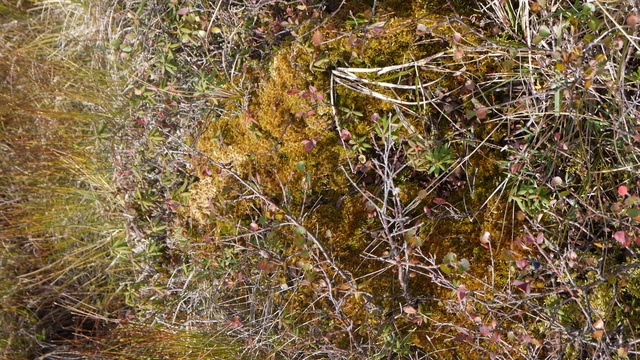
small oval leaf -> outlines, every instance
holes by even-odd
[[[315,46],[319,46],[323,41],[323,35],[321,31],[320,30],[316,30],[313,35],[312,38],[312,42]]]
[[[468,270],[470,267],[470,262],[466,259],[461,259],[458,264],[458,269],[460,272],[464,272]]]

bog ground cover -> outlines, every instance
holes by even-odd
[[[474,359],[621,359],[638,357],[638,334],[639,161],[638,84],[640,80],[637,5],[628,1],[488,1],[484,2],[279,0],[251,1],[5,1],[0,7],[2,99],[2,250],[2,356],[14,359],[219,359]]]

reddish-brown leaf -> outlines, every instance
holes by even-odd
[[[524,281],[520,280],[516,280],[511,284],[519,288],[527,294],[531,293],[530,292],[530,284]]]
[[[555,141],[559,141],[561,138],[561,134],[560,132],[556,132],[554,135],[554,137]]]
[[[482,325],[479,327],[479,331],[481,335],[485,335],[486,336],[490,334],[491,334],[493,328],[487,325]]]
[[[434,197],[433,202],[439,205],[442,205],[447,204],[447,201],[441,198],[435,198]]]
[[[258,262],[257,267],[260,270],[269,273],[273,272],[275,270],[276,266],[275,264],[265,259],[263,259]]]
[[[315,146],[316,145],[316,141],[315,139],[311,139],[309,140],[303,140],[302,142],[304,146],[304,150],[308,152],[312,150]]]
[[[516,163],[518,162],[511,164],[510,169],[511,173],[516,174],[524,167],[524,164],[522,163]]]
[[[477,107],[475,111],[478,119],[482,120],[486,119],[488,109],[485,107]]]
[[[457,295],[459,300],[461,301],[465,299],[466,298],[467,290],[466,286],[464,285],[460,285],[457,290]]]
[[[525,234],[523,238],[524,242],[528,244],[534,244],[535,241],[533,237],[529,234]]]
[[[428,207],[426,205],[423,207],[423,211],[429,216],[431,216],[432,212],[432,210]]]
[[[417,311],[413,306],[409,305],[403,307],[403,311],[408,314],[412,315],[417,313]]]
[[[182,9],[178,10],[177,14],[180,15],[184,15],[188,13],[189,12],[189,8],[187,7],[183,8],[180,8]]]
[[[632,240],[632,239],[628,234],[626,231],[617,231],[613,236],[616,241],[620,243],[622,248],[624,248],[631,244]]]
[[[500,333],[496,332],[494,332],[491,337],[490,343],[498,343],[500,341],[501,337]]]
[[[323,35],[321,31],[320,30],[316,30],[313,35],[312,38],[312,43],[317,46],[319,46],[323,41]]]
[[[410,319],[411,322],[416,324],[420,326],[421,325],[423,324],[424,318],[421,316],[415,316]]]
[[[232,321],[227,322],[227,325],[229,325],[237,328],[243,325],[238,315],[234,315]]]

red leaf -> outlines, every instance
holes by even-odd
[[[466,297],[467,289],[465,285],[460,285],[457,290],[457,295],[459,300],[461,301],[465,299]]]
[[[455,342],[463,342],[470,341],[471,339],[471,337],[467,331],[463,329],[459,328],[458,329],[459,335],[458,335],[452,339]]]
[[[258,262],[257,267],[260,270],[269,273],[273,272],[275,270],[276,266],[275,264],[265,259],[263,259]]]
[[[317,46],[319,46],[323,41],[323,35],[321,31],[320,30],[316,30],[313,35],[312,38],[312,43]]]
[[[525,269],[527,268],[529,264],[528,261],[524,260],[516,260],[516,266],[520,269]]]
[[[439,205],[442,205],[447,204],[447,201],[441,198],[435,198],[434,197],[433,202]]]
[[[533,244],[535,242],[534,238],[530,235],[529,234],[525,234],[523,238],[524,242],[528,244]]]
[[[424,318],[421,316],[415,316],[410,319],[411,322],[416,324],[420,326],[423,324]]]
[[[519,172],[524,166],[524,164],[522,163],[513,163],[510,167],[510,171],[515,174]]]
[[[309,87],[309,91],[312,93],[316,93],[317,92],[317,88],[314,88],[316,87],[310,85]]]
[[[618,187],[618,194],[621,196],[626,196],[628,193],[628,188],[626,186],[622,185]]]
[[[310,139],[312,140],[303,140],[302,142],[304,145],[304,150],[308,152],[312,150],[315,146],[316,144],[316,140],[314,139]]]
[[[229,325],[237,328],[243,325],[238,315],[234,315],[232,321],[227,322],[227,325]]]
[[[624,248],[628,246],[632,241],[631,237],[625,232],[627,231],[618,231],[613,235],[614,239],[620,243],[622,248]]]
[[[342,129],[340,135],[340,139],[345,140],[351,138],[351,134],[349,130],[345,129]]]
[[[542,244],[544,241],[544,234],[541,232],[540,231],[537,235],[536,242],[538,244]]]
[[[324,97],[322,93],[318,93],[317,95],[316,93],[316,99],[319,101],[323,101]]]
[[[494,332],[492,335],[490,342],[491,343],[498,343],[500,341],[501,337],[500,333]]]
[[[524,281],[520,280],[514,280],[512,284],[513,286],[517,286],[519,288],[527,294],[531,293],[530,292],[530,284]]]
[[[489,326],[485,325],[481,325],[479,328],[479,331],[481,335],[488,335],[492,332],[492,328]]]
[[[255,119],[249,116],[246,116],[246,122],[252,122],[257,125],[260,125],[258,121]]]
[[[291,89],[287,91],[287,95],[294,95],[298,93],[300,91],[297,89]]]
[[[180,15],[184,15],[188,13],[189,12],[189,8],[187,7],[183,8],[180,8],[182,9],[178,10],[177,14]]]

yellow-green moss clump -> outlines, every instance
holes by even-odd
[[[375,235],[381,224],[360,191],[353,187],[343,168],[363,192],[380,195],[380,179],[370,171],[353,171],[346,161],[366,167],[359,155],[368,160],[379,155],[373,149],[358,151],[343,145],[338,132],[344,128],[367,143],[383,146],[380,138],[371,139],[375,125],[371,117],[374,113],[383,115],[398,111],[392,103],[340,87],[335,88],[338,130],[333,109],[328,102],[330,97],[329,70],[333,67],[380,67],[410,62],[448,51],[456,46],[452,36],[463,28],[442,15],[429,14],[430,2],[408,2],[380,1],[378,16],[367,26],[348,24],[339,15],[321,31],[326,42],[315,46],[302,40],[283,45],[261,69],[251,72],[248,81],[258,84],[250,99],[236,110],[228,102],[226,115],[211,122],[197,143],[198,149],[216,162],[228,165],[241,177],[256,186],[279,209],[270,209],[256,200],[229,175],[212,167],[191,190],[190,212],[193,219],[222,236],[220,229],[235,230],[217,223],[234,224],[248,230],[249,223],[263,215],[277,226],[277,212],[285,212],[298,219],[330,252],[334,262],[349,273],[362,290],[380,297],[368,300],[359,295],[350,297],[343,310],[355,323],[372,330],[384,322],[381,312],[361,312],[366,305],[394,311],[403,300],[397,296],[397,273],[384,269],[388,264],[362,258],[367,250],[378,256],[389,249]],[[508,266],[503,272],[492,271],[489,250],[481,246],[479,239],[485,232],[491,233],[493,254],[510,249],[515,230],[505,198],[498,196],[484,204],[497,185],[501,170],[491,156],[503,157],[495,148],[471,153],[479,141],[467,143],[460,129],[477,126],[476,133],[500,138],[503,134],[491,131],[498,125],[465,122],[463,110],[443,110],[447,102],[459,101],[469,108],[471,94],[463,92],[466,78],[454,72],[409,69],[369,78],[373,80],[414,84],[441,80],[427,91],[430,96],[444,99],[425,106],[406,108],[404,117],[408,123],[397,132],[399,142],[414,137],[422,138],[426,147],[448,142],[454,155],[452,162],[462,163],[459,170],[435,187],[436,176],[409,167],[394,179],[405,207],[420,195],[423,199],[411,215],[411,226],[422,223],[417,236],[422,239],[421,249],[439,260],[450,251],[472,262],[470,273],[482,281],[476,282],[460,277],[470,291],[484,291],[483,281],[503,283],[509,279]],[[282,265],[305,269],[308,258],[300,244],[294,245],[294,237],[283,228],[274,238],[282,242]],[[429,276],[418,275],[410,279],[410,296],[455,298],[449,290],[433,284]],[[304,308],[320,291],[311,270],[307,269],[308,282],[298,296],[290,297],[287,309]],[[461,64],[450,55],[437,59],[439,68],[485,70],[492,65],[489,60]],[[434,317],[444,322],[458,318],[460,313],[447,306],[429,304]],[[424,94],[415,91],[375,89],[388,96],[407,101],[419,101]],[[303,324],[312,318],[298,313],[298,323]],[[413,343],[422,347],[425,339],[414,339]],[[421,18],[402,18],[417,13]],[[363,115],[349,116],[349,110]],[[204,162],[199,169],[212,166]],[[286,276],[276,277],[285,283]]]

